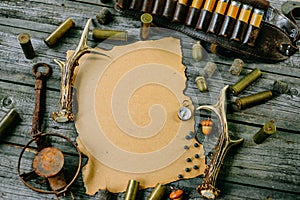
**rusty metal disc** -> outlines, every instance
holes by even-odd
[[[54,147],[49,147],[42,149],[35,157],[33,163],[33,168],[36,174],[42,177],[47,178],[52,177],[56,175],[60,172],[63,167],[64,163],[64,156],[62,152],[58,149]]]

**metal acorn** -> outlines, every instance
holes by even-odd
[[[201,123],[202,127],[202,133],[206,135],[210,134],[212,130],[213,126],[213,122],[209,117],[207,120],[203,120]]]

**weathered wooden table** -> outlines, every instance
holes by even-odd
[[[13,130],[9,130],[1,140],[0,145],[0,199],[54,199],[54,195],[45,195],[34,192],[23,185],[18,176],[17,171],[18,157],[23,147],[30,139],[31,122],[34,105],[35,94],[33,89],[35,80],[31,73],[31,67],[35,64],[41,62],[48,63],[53,69],[53,73],[47,85],[46,109],[42,128],[43,132],[55,132],[63,134],[75,140],[77,134],[73,123],[58,124],[52,120],[51,113],[57,110],[59,98],[60,68],[53,62],[54,57],[65,61],[65,54],[67,50],[76,48],[83,28],[88,18],[94,18],[101,8],[108,7],[114,14],[114,20],[106,26],[97,24],[99,28],[110,29],[127,30],[130,37],[138,41],[140,22],[120,15],[113,8],[114,2],[104,4],[97,0],[0,0],[0,99],[7,97],[13,98],[21,120]],[[300,96],[282,95],[264,104],[241,111],[234,108],[227,114],[230,134],[239,137],[245,138],[243,145],[229,152],[225,160],[217,185],[222,191],[220,199],[300,199],[300,120]],[[260,68],[264,76],[242,94],[246,95],[265,90],[271,89],[275,80],[282,80],[288,82],[296,91],[300,86],[300,53],[298,52],[287,60],[276,64],[268,64],[257,62],[247,62],[240,77],[233,77],[228,71],[233,59],[229,58],[222,58],[211,54],[205,62],[212,60],[217,62],[219,77],[209,81],[210,92],[208,96],[197,92],[194,80],[201,68],[188,60],[183,63],[187,66],[188,85],[185,93],[192,96],[195,106],[202,104],[213,104],[224,84],[233,84],[242,76],[255,68]],[[48,48],[43,41],[54,29],[68,17],[72,17],[76,23],[76,27],[69,31],[53,49]],[[276,134],[258,146],[252,140],[252,136],[270,119],[274,119],[278,129]],[[37,56],[32,60],[25,59],[17,39],[17,35],[23,32],[29,33]],[[195,190],[196,186],[202,182],[202,177],[189,180],[172,183],[186,192],[186,199],[202,199]],[[94,196],[85,195],[84,185],[80,176],[73,186],[72,191],[77,199],[106,199],[102,190]],[[194,42],[187,37],[182,37],[183,56],[191,58],[191,48]],[[110,49],[114,45],[122,45],[122,43],[97,43],[90,37],[89,42],[90,46]],[[140,191],[139,199],[145,199],[152,190]],[[271,5],[280,9],[282,0],[271,1]],[[111,199],[122,199],[124,194],[111,195]],[[230,98],[228,103],[233,104],[234,99]],[[31,159],[25,158],[26,162],[30,163]],[[196,112],[197,117],[200,112]]]

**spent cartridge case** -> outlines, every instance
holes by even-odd
[[[256,144],[260,144],[264,141],[269,137],[275,133],[276,133],[276,124],[275,126],[274,121],[270,120],[272,121],[267,122],[269,123],[264,124],[264,126],[253,136],[253,140]]]
[[[158,183],[153,190],[148,199],[149,200],[162,200],[164,196],[166,190],[166,186],[162,186],[164,185]]]
[[[148,38],[150,33],[151,24],[153,19],[152,15],[148,13],[143,13],[145,14],[142,14],[140,18],[141,22],[141,27],[140,36],[142,40],[144,40]]]
[[[195,80],[197,87],[200,92],[206,92],[208,90],[205,77],[201,75],[199,76],[198,76]]]
[[[5,133],[7,131],[11,128],[13,128],[13,127],[20,118],[19,119],[19,115],[16,110],[17,109],[11,108],[13,109],[8,110],[5,114],[1,119],[0,124],[0,137],[2,137]]]
[[[18,40],[20,44],[24,54],[27,59],[33,59],[35,55],[35,53],[30,39],[30,35],[26,33],[22,33],[18,35]]]
[[[94,40],[107,40],[105,39],[120,41],[127,41],[127,40],[128,35],[126,31],[112,30],[108,30],[94,29],[92,33],[92,36]]]
[[[258,105],[267,101],[271,99],[272,99],[273,95],[271,91],[266,91],[262,92],[255,94],[240,98],[236,100],[236,104],[239,110],[244,109],[257,105]]]
[[[241,92],[248,86],[256,80],[262,75],[262,72],[257,68],[252,71],[252,72],[248,74],[237,82],[237,83],[231,86],[230,85],[230,90],[232,91],[234,95],[238,95]]]
[[[252,10],[253,7],[249,5],[245,4],[243,4],[238,19],[236,22],[232,35],[230,39],[232,40],[239,41],[243,41],[244,36],[247,30],[248,25],[248,21],[249,21]]]
[[[129,180],[128,183],[125,195],[124,200],[134,200],[136,199],[139,187],[139,182],[135,180]]]
[[[47,46],[51,48],[52,47],[54,46],[59,39],[63,37],[68,30],[75,26],[75,24],[72,18],[68,18],[53,31],[44,41]]]

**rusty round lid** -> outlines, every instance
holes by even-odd
[[[58,149],[54,147],[49,147],[42,149],[35,157],[33,161],[33,168],[36,174],[42,177],[47,178],[52,177],[59,173],[63,167],[64,163],[64,156],[62,152]]]

